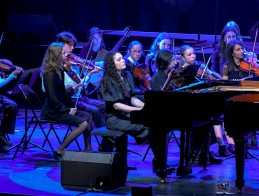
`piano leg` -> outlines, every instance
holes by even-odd
[[[236,158],[236,179],[235,184],[238,190],[238,192],[241,192],[245,182],[244,177],[245,160],[247,148],[247,140],[246,136],[243,135],[239,138],[234,138],[235,142]]]
[[[158,176],[162,179],[164,180],[167,176],[167,166],[168,146],[168,141],[169,131],[170,130],[166,131],[160,128],[153,129],[152,127],[151,132],[150,141],[150,145],[154,155],[153,166],[153,170],[156,174]]]
[[[180,160],[179,167],[177,169],[177,175],[180,176],[184,176],[189,174],[192,173],[192,167],[188,165],[185,164],[188,158],[189,153],[190,149],[188,148],[190,148],[189,143],[190,145],[190,132],[182,131],[181,130],[180,139]]]

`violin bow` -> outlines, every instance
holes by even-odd
[[[201,77],[202,79],[205,73],[206,69],[208,69],[208,65],[210,61],[211,57],[211,54],[206,64],[202,74]]]
[[[75,107],[77,107],[78,102],[80,97],[81,97],[81,91],[84,86],[84,82],[85,82],[86,77],[85,75],[82,81],[82,88],[80,88],[79,92],[79,96],[77,98],[75,103]],[[90,52],[92,48],[94,37],[94,35],[91,41],[91,44],[90,44],[88,52],[86,56],[84,64],[86,64],[86,62],[89,56]],[[84,75],[85,66],[84,65],[80,73],[80,77],[82,74]],[[89,65],[86,70],[87,72],[89,69]],[[91,58],[89,63],[93,62],[92,61],[92,60]]]
[[[251,65],[250,63],[249,76],[250,78],[251,74],[252,64],[253,64],[255,63],[254,60],[254,56],[255,52],[254,54],[256,41],[257,39],[258,29],[257,27],[254,41],[252,53],[253,57],[252,55],[252,63]]]

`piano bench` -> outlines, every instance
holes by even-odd
[[[95,136],[98,144],[99,145],[98,150],[104,152],[111,152],[116,151],[116,140],[120,139],[123,137],[127,137],[127,134],[124,133],[120,131],[110,130],[106,126],[98,128],[92,130],[91,134]],[[101,136],[102,138],[102,142],[100,143],[97,136]]]
[[[129,150],[127,149],[128,143],[128,134],[121,131],[113,130],[109,129],[105,126],[103,127],[97,128],[93,130],[92,130],[91,134],[95,136],[97,140],[98,146],[99,144],[98,151],[103,152],[115,152],[120,153],[123,157],[126,164],[127,162],[127,152],[131,150]],[[97,136],[101,136],[102,138],[102,142],[100,143]],[[129,170],[136,170],[136,167],[128,167]],[[136,152],[130,151],[134,153]]]

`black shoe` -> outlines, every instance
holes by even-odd
[[[221,145],[223,146],[219,146],[218,152],[219,156],[226,157],[228,157],[232,155],[228,149],[227,147],[226,149],[226,145]]]
[[[3,146],[11,146],[14,144],[12,142],[8,141],[5,137],[1,136],[0,137],[0,141]]]
[[[209,154],[209,162],[212,164],[221,164],[223,161],[223,159],[215,157],[215,155],[211,152],[207,153]]]
[[[62,153],[58,152],[59,151],[54,151],[54,154],[53,155],[56,160],[59,161],[62,159]]]
[[[172,174],[175,170],[175,168],[170,168],[168,165],[166,169],[160,169],[158,166],[157,160],[155,159],[152,160],[152,165],[153,173],[154,173],[161,178],[161,182],[165,183],[167,175],[168,175]]]

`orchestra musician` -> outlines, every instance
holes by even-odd
[[[168,73],[175,67],[177,63],[176,60],[176,55],[170,50],[166,49],[163,49],[158,52],[157,58],[156,56],[155,63],[157,68],[157,72],[152,76],[151,85],[151,90],[162,90],[165,83],[168,77]],[[215,157],[213,153],[209,152],[208,156],[207,155],[208,150],[204,148],[203,147],[199,157],[199,163],[204,164],[207,158],[208,157],[211,164],[217,164],[222,163],[222,159]],[[184,61],[187,63],[191,63],[193,57],[195,61],[195,55],[192,48],[189,46],[185,45],[183,46],[182,46],[180,51]],[[209,148],[210,140],[208,140],[205,146]],[[166,138],[168,138],[168,134]],[[194,76],[196,75],[195,73]]]
[[[12,146],[12,142],[8,141],[5,136],[9,133],[14,134],[15,127],[16,123],[16,118],[18,111],[18,107],[17,103],[7,97],[3,95],[0,95],[0,111],[3,115],[0,125],[0,153],[6,152],[8,151],[4,149],[4,146]],[[9,73],[5,73],[5,69],[1,69],[2,65],[4,68],[9,67],[13,67],[13,63],[9,60],[5,59],[0,59],[0,85],[0,89],[11,81],[15,79],[16,79],[18,74],[22,73],[23,69],[20,67],[15,66],[15,68]]]
[[[105,121],[103,116],[105,112],[105,104],[103,101],[96,99],[90,98],[88,94],[88,85],[92,76],[92,74],[99,72],[102,68],[98,66],[93,66],[93,69],[89,69],[85,63],[86,67],[84,69],[80,66],[70,66],[71,70],[77,75],[79,79],[83,84],[79,91],[77,93],[73,95],[71,100],[69,104],[72,107],[77,107],[77,109],[83,111],[91,113],[93,120],[93,125],[96,129],[100,127],[105,126]],[[60,42],[64,43],[64,47],[65,51],[68,55],[68,56],[73,54],[72,53],[76,44],[77,44],[77,40],[75,36],[71,32],[63,31],[57,35],[57,40]],[[76,83],[75,81],[71,79],[71,77],[65,71],[65,87],[68,88],[75,85]],[[81,75],[85,76],[81,79],[80,75]],[[95,45],[94,43],[93,48]]]
[[[183,86],[188,85],[194,82],[199,81],[199,77],[205,77],[209,79],[222,79],[221,75],[217,73],[210,70],[204,63],[196,61],[196,54],[194,50],[191,46],[187,45],[183,45],[180,49],[181,61],[180,63],[181,67],[177,69],[173,70],[171,70],[169,74],[167,80],[162,89],[162,90],[169,91],[173,91],[178,88]]]
[[[241,38],[238,31],[236,31],[240,29],[239,28],[237,24],[229,21],[223,29],[221,35],[219,44],[216,45],[212,55],[212,65],[211,70],[220,73],[222,76],[223,72],[223,68],[226,63],[225,53],[227,44],[232,40],[241,40]],[[218,145],[218,153],[220,156],[227,157],[235,153],[235,146],[233,138],[228,136],[227,134],[224,130],[224,128],[223,124],[218,124],[220,125],[214,125],[214,131]],[[223,133],[225,133],[226,140],[228,145],[228,147],[227,148],[223,138]]]
[[[146,90],[150,90],[150,82],[151,78],[150,76],[150,72],[148,68],[145,64],[141,63],[139,63],[139,61],[143,53],[143,45],[138,41],[131,41],[129,45],[127,50],[127,54],[124,57],[125,62],[126,66],[125,70],[127,70],[131,72],[133,74],[134,78],[135,92],[138,92],[139,96],[139,97],[143,102],[144,100],[143,95]]]
[[[156,71],[156,66],[154,61],[155,61],[156,56],[160,50],[165,48],[167,49],[171,49],[172,47],[172,39],[170,35],[166,32],[162,32],[155,38],[152,44],[150,49],[149,54],[146,55],[145,64],[148,66],[150,73],[151,78]]]
[[[163,49],[159,51],[157,56],[155,60],[155,63],[157,70],[153,75],[151,81],[151,90],[162,90],[163,87],[168,77],[169,72],[173,69],[174,69],[177,63],[175,55],[172,50],[167,49]]]
[[[231,40],[228,44],[226,48],[225,54],[226,58],[226,62],[223,68],[223,74],[222,79],[229,80],[243,79],[246,78],[256,76],[258,72],[257,73],[258,68],[257,64],[251,65],[251,67],[249,66],[245,66],[250,63],[245,61],[244,60],[244,45],[242,41],[238,40]]]
[[[79,56],[84,59],[88,58],[88,60],[90,59],[94,61],[95,65],[102,67],[103,67],[103,60],[101,59],[96,59],[99,51],[105,49],[105,45],[102,31],[97,27],[93,27],[89,30],[87,42],[84,44],[82,48]]]
[[[85,151],[92,151],[91,141],[92,119],[91,114],[83,111],[77,110],[77,107],[69,107],[67,104],[71,96],[78,91],[79,87],[82,85],[81,83],[77,84],[72,87],[65,89],[64,80],[64,64],[66,60],[67,56],[64,46],[66,45],[61,42],[53,42],[47,49],[42,63],[41,70],[41,76],[43,79],[43,83],[46,95],[46,97],[41,113],[41,119],[54,120],[60,123],[72,125],[76,127],[75,129],[70,132],[70,133],[54,153],[54,158],[57,160],[61,160],[64,149],[68,147],[79,135],[83,134],[85,146]]]

